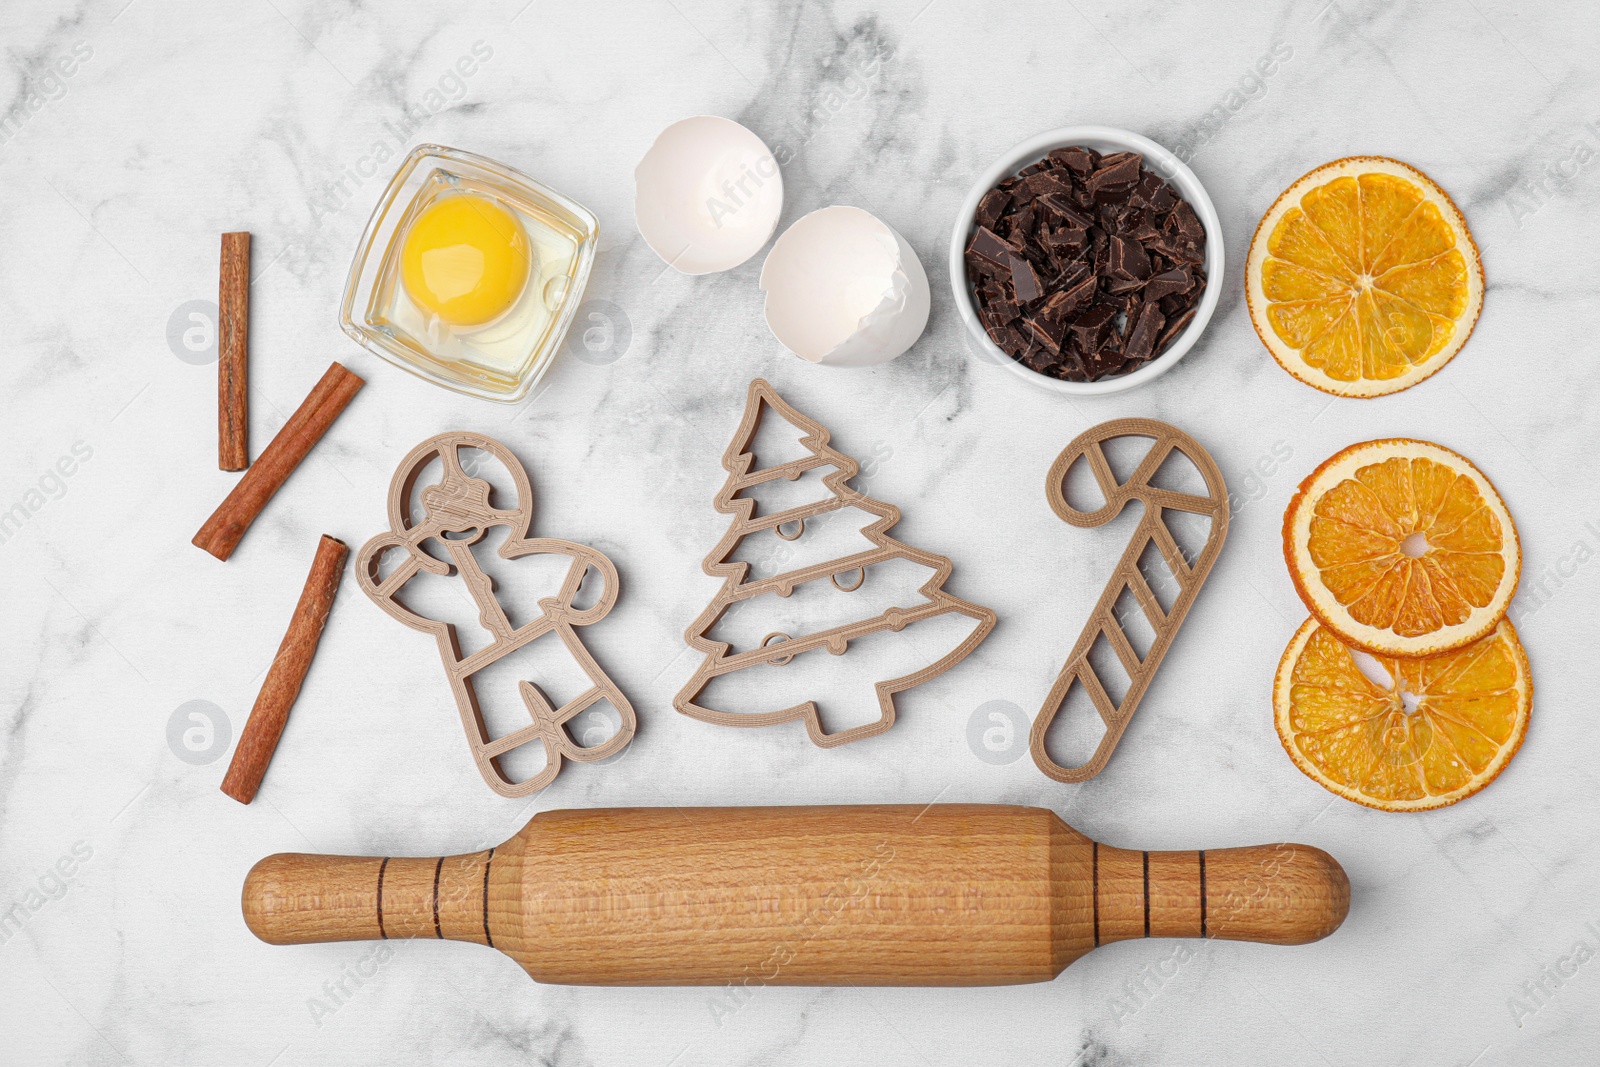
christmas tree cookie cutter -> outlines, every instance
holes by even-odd
[[[886,535],[900,519],[899,509],[862,494],[847,484],[859,473],[859,463],[829,445],[829,431],[784,401],[767,381],[758,378],[750,383],[744,415],[721,463],[730,475],[714,499],[715,510],[734,517],[726,534],[702,562],[705,574],[723,579],[723,587],[685,633],[686,642],[706,658],[673,702],[680,713],[717,725],[755,727],[801,720],[813,744],[831,747],[881,734],[893,725],[896,715],[894,696],[942,674],[965,658],[994,629],[996,613],[943,592],[953,568],[950,558],[914,548]],[[832,655],[845,655],[851,642],[875,633],[901,630],[920,621],[954,612],[974,620],[974,630],[949,653],[916,672],[875,684],[880,716],[874,721],[830,733],[825,730],[813,699],[771,712],[740,713],[715,710],[698,702],[713,678],[758,665],[784,666],[805,652],[824,647]],[[803,583],[827,579],[842,593],[861,589],[869,567],[893,559],[910,560],[934,571],[918,592],[925,602],[910,608],[896,608],[808,634],[769,633],[754,647],[735,653],[730,642],[710,640],[706,634],[732,605],[769,593],[788,598]],[[879,518],[861,531],[872,547],[852,554],[749,581],[750,563],[730,559],[746,536],[768,530],[788,542],[804,537],[806,521],[848,507],[855,507]],[[807,471],[830,466],[837,468],[821,479],[830,496],[758,517],[755,500],[740,493],[776,479],[796,480]],[[802,432],[801,443],[811,454],[771,467],[753,469],[757,459],[751,448],[764,416],[769,411]]]
[[[1066,783],[1082,782],[1101,772],[1112,754],[1220,552],[1227,533],[1230,510],[1226,486],[1219,467],[1195,440],[1171,425],[1153,419],[1125,418],[1096,425],[1076,438],[1058,455],[1047,476],[1046,490],[1051,507],[1062,520],[1079,528],[1099,527],[1113,520],[1131,500],[1144,504],[1144,514],[1032,726],[1029,748],[1035,762],[1048,777]],[[1048,754],[1044,741],[1074,682],[1083,685],[1106,730],[1088,762],[1076,767],[1061,766]],[[1175,450],[1197,467],[1209,494],[1205,497],[1161,488],[1150,482]],[[1192,561],[1186,559],[1163,516],[1168,509],[1205,516],[1211,520],[1205,544]],[[1119,484],[1106,457],[1103,443],[1124,436],[1153,438],[1153,444],[1126,482]],[[1106,502],[1098,509],[1087,513],[1070,506],[1065,497],[1065,480],[1072,465],[1080,459],[1085,460]],[[1130,679],[1120,703],[1113,701],[1089,658],[1096,641],[1103,635]],[[1156,635],[1143,657],[1139,657],[1116,615],[1116,606],[1125,589],[1131,594]],[[1141,557],[1153,542],[1179,590],[1169,611],[1163,609],[1140,568]]]
[[[565,758],[588,763],[622,751],[637,729],[632,705],[589,653],[574,629],[602,620],[616,602],[619,584],[616,568],[605,554],[569,540],[527,537],[533,515],[532,489],[524,467],[500,441],[472,432],[450,432],[423,441],[403,459],[392,480],[387,504],[391,530],[368,541],[359,554],[355,573],[362,589],[382,610],[406,625],[434,635],[478,770],[492,789],[504,797],[524,797],[549,785],[561,771]],[[557,709],[534,681],[519,681],[519,694],[532,723],[494,740],[490,738],[473,684],[473,675],[543,636],[554,633],[593,684],[583,692]],[[541,553],[568,555],[572,560],[556,596],[541,598],[537,617],[515,628],[495,594],[495,583],[474,558],[472,547],[495,525],[509,528],[497,554],[508,561]],[[461,577],[492,639],[485,647],[463,656],[454,624],[418,615],[399,598],[407,582],[421,573]],[[517,495],[509,511],[494,507],[492,484],[467,472],[460,455],[465,448],[493,455],[509,472]],[[599,745],[583,746],[572,738],[565,724],[603,700],[608,701],[622,720],[615,733]],[[538,773],[519,782],[507,775],[499,759],[517,747],[535,742],[544,746],[547,761]],[[435,459],[440,460],[442,479],[421,489],[422,520],[415,520],[409,506],[420,477]],[[582,611],[573,606],[587,572],[593,570],[604,584],[596,603]],[[394,550],[405,554],[386,576],[381,576],[384,556]],[[448,563],[425,549],[430,540],[448,556]]]

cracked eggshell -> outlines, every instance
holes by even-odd
[[[635,169],[635,211],[637,227],[651,249],[671,266],[685,274],[698,275],[731,269],[754,255],[772,235],[783,208],[783,184],[780,168],[764,141],[739,123],[717,116],[696,116],[675,122],[662,131]]]
[[[865,367],[894,359],[912,346],[926,327],[930,305],[929,281],[913,249],[895,230],[865,210],[846,206],[829,206],[802,217],[778,238],[764,264],[759,286],[766,293],[765,318],[773,334],[787,349],[810,362],[833,366]]]

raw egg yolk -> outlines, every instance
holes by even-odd
[[[455,326],[476,326],[497,318],[516,303],[528,279],[530,254],[527,236],[517,216],[490,198],[471,194],[456,194],[440,198],[415,219],[404,238],[401,257],[402,282],[410,297],[422,308]]]

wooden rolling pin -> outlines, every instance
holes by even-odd
[[[1291,945],[1315,941],[1337,929],[1348,911],[1349,883],[1339,863],[1318,848],[1285,844],[1203,851],[1144,852],[1099,845],[1044,808],[993,805],[564,809],[538,814],[508,842],[483,852],[436,858],[368,858],[279,854],[256,863],[243,886],[243,912],[249,928],[264,942],[290,944],[385,938],[440,938],[483,943],[507,953],[537,981],[596,985],[763,984],[984,985],[1047,981],[1098,944],[1139,937],[1207,937]]]

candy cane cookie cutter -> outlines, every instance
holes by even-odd
[[[1096,425],[1077,437],[1058,455],[1047,476],[1046,491],[1051,507],[1064,522],[1079,528],[1099,527],[1114,520],[1131,500],[1141,502],[1145,512],[1032,725],[1029,749],[1036,764],[1048,777],[1067,784],[1085,781],[1099,773],[1110,758],[1218,556],[1227,533],[1230,510],[1225,482],[1215,461],[1193,438],[1169,424],[1147,418],[1124,418]],[[1083,686],[1106,729],[1089,761],[1075,767],[1061,766],[1047,752],[1044,740],[1075,682]],[[1174,450],[1196,466],[1209,493],[1204,497],[1162,488],[1150,482]],[[1169,510],[1205,516],[1211,521],[1206,543],[1192,561],[1186,558],[1164,519]],[[1151,448],[1125,482],[1117,482],[1102,445],[1117,437],[1153,438]],[[1065,498],[1065,479],[1073,463],[1085,460],[1106,502],[1088,513],[1072,507]],[[1120,702],[1113,701],[1088,656],[1102,635],[1128,675],[1129,685]],[[1116,606],[1125,590],[1131,593],[1155,634],[1154,640],[1141,659],[1116,616]],[[1163,609],[1138,564],[1153,541],[1179,589],[1169,611]]]

